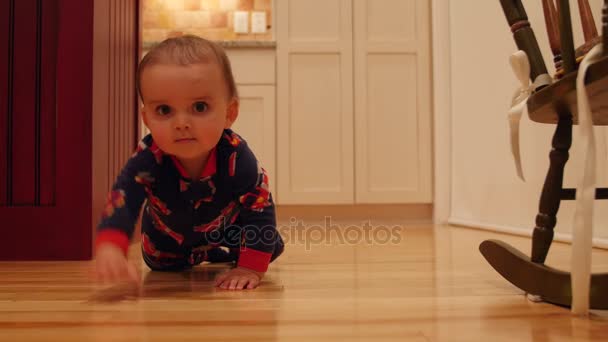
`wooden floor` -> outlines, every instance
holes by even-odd
[[[289,243],[285,253],[271,268],[260,288],[252,291],[234,292],[215,289],[212,285],[213,276],[226,269],[226,265],[203,266],[186,273],[152,273],[142,266],[143,287],[139,290],[126,284],[104,288],[96,285],[89,279],[90,262],[40,262],[0,263],[0,341],[162,341],[287,340],[318,341],[322,340],[477,341],[608,341],[608,314],[599,312],[588,318],[572,317],[567,309],[546,304],[537,304],[527,301],[522,293],[504,280],[486,264],[476,248],[486,238],[500,238],[527,252],[529,248],[529,239],[455,227],[433,227],[429,225],[405,225],[401,230],[394,228],[391,236],[376,226],[374,241],[359,241],[355,228],[347,228],[344,242],[338,241],[338,234],[332,235],[333,241],[319,243],[322,230],[312,228],[298,238],[292,229],[287,230]],[[553,244],[547,264],[563,268],[569,267],[569,245]],[[608,271],[608,251],[595,251],[594,271]],[[136,245],[131,256],[141,265]],[[305,236],[312,245],[300,244]]]

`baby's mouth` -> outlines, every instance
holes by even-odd
[[[178,138],[180,139],[176,139],[173,141],[177,143],[184,142],[189,142],[197,140],[194,138]]]

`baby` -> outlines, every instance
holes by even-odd
[[[151,133],[141,141],[136,152],[125,165],[112,188],[99,226],[95,244],[96,258],[96,274],[102,282],[112,282],[126,279],[139,280],[135,267],[126,258],[128,246],[140,213],[142,212],[142,236],[141,243],[143,260],[154,271],[179,271],[188,269],[203,262],[236,262],[236,267],[218,276],[214,284],[225,289],[252,289],[258,286],[270,263],[283,252],[284,244],[276,229],[275,209],[268,185],[268,178],[244,140],[230,129],[239,114],[238,95],[229,60],[221,47],[210,41],[194,36],[184,36],[165,40],[148,52],[140,63],[137,76],[137,86],[143,103],[142,118]]]

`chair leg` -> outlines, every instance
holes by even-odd
[[[563,177],[565,165],[569,157],[569,151],[572,141],[572,118],[570,114],[566,113],[568,115],[561,115],[554,134],[552,142],[552,150],[550,153],[550,164],[548,172],[545,179],[539,205],[539,212],[536,218],[536,226],[533,231],[531,261],[537,263],[544,263],[554,236],[554,228],[556,224],[556,215],[558,211],[561,200],[561,194],[563,182]]]
[[[603,47],[604,45],[603,52],[604,56],[608,55],[608,0],[604,0],[604,3],[602,13],[602,29]]]

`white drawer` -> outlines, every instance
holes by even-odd
[[[273,48],[227,48],[226,51],[231,63],[232,68],[236,83],[241,84],[270,85],[276,84],[276,64],[275,66],[276,50]]]

